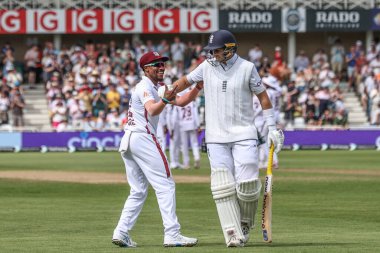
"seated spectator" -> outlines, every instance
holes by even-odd
[[[22,92],[22,90],[21,85],[23,80],[21,74],[16,71],[13,65],[9,65],[11,66],[6,67],[6,71],[7,71],[6,75],[4,77],[5,80],[4,81],[6,84],[12,88],[18,87],[20,88],[20,92]]]
[[[56,131],[58,127],[61,123],[62,123],[66,124],[67,120],[67,108],[65,103],[61,95],[60,95],[55,98],[51,105],[51,118],[52,126]]]
[[[100,111],[99,110],[98,115],[95,121],[95,127],[96,131],[105,131],[107,126],[106,117],[106,115],[105,111]]]
[[[341,99],[338,95],[334,95],[332,98],[333,106],[332,104],[333,113],[333,117],[334,119],[333,124],[336,125],[342,126],[345,127],[348,121],[348,112],[344,105],[343,101]]]
[[[96,125],[94,121],[91,113],[86,113],[85,116],[83,126],[83,131],[87,132],[91,132],[96,130]]]
[[[86,110],[84,102],[82,101],[78,95],[76,95],[69,101],[68,102],[68,112],[70,125],[75,129],[82,129],[83,127],[83,122],[84,114]]]
[[[326,109],[323,113],[319,119],[319,121],[318,125],[321,126],[328,125],[332,125],[334,121],[334,117],[332,113],[329,109]]]
[[[87,83],[84,83],[82,87],[80,88],[78,93],[79,99],[83,101],[85,107],[85,111],[91,113],[92,109],[92,91],[90,87],[89,87]]]
[[[111,108],[110,113],[108,113],[106,118],[107,126],[108,129],[119,130],[123,127],[122,123],[122,119],[120,117],[119,113],[117,109],[112,109]]]
[[[9,118],[8,113],[11,103],[10,105],[10,101],[5,91],[1,91],[0,96],[0,125],[4,124],[8,124],[9,122]]]
[[[380,94],[378,90],[377,89],[373,89],[370,95],[372,103],[371,110],[370,123],[373,125],[380,125]]]

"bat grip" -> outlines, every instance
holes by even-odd
[[[268,159],[267,171],[267,175],[272,175],[272,171],[273,159],[274,151],[274,147],[273,142],[270,147]]]

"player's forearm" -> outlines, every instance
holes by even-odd
[[[182,96],[178,96],[173,104],[181,107],[185,106],[191,102],[195,100],[195,99],[199,93],[199,92],[202,88],[197,84],[193,89]]]
[[[145,108],[150,116],[154,116],[158,115],[162,112],[165,107],[166,104],[161,100],[158,102],[154,102],[152,101],[148,102],[145,104]]]
[[[270,109],[272,108],[272,104],[270,100],[266,91],[264,91],[258,94],[256,94],[260,102],[261,106],[263,110]]]
[[[179,86],[178,87],[176,91],[177,93],[182,91],[191,86],[191,83],[187,80],[186,76],[184,76],[182,77],[173,83],[173,89],[175,86]]]

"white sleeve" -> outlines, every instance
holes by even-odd
[[[155,100],[151,90],[149,89],[144,85],[137,86],[135,91],[137,95],[142,102],[143,105],[145,105],[145,103],[151,100]]]
[[[190,72],[186,77],[188,81],[192,84],[202,81],[203,81],[203,69],[205,65],[205,64],[209,64],[205,61],[204,62],[200,64],[197,68]]]
[[[250,90],[256,94],[258,94],[264,91],[265,89],[265,88],[257,71],[255,67],[254,66],[251,75],[249,86],[250,86]]]

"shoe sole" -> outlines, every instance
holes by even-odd
[[[120,247],[127,248],[127,247],[130,248],[134,248],[137,246],[131,246],[126,244],[121,240],[114,239],[113,238],[112,243]]]
[[[179,244],[165,244],[162,246],[167,247],[192,247],[196,245],[197,243],[196,241],[195,243],[183,244],[177,243]]]

